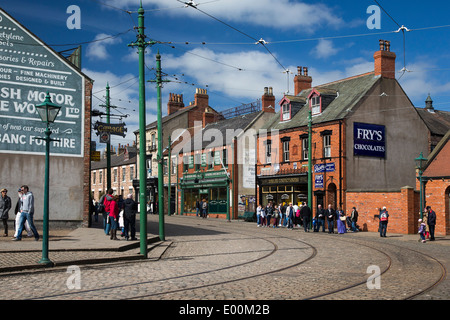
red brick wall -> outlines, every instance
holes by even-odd
[[[432,210],[436,212],[436,224],[435,235],[449,235],[450,233],[449,199],[450,185],[450,179],[427,181],[425,188],[425,206],[431,206]]]
[[[379,219],[373,216],[380,214],[378,209],[386,206],[390,216],[388,226],[388,232],[405,234],[409,234],[417,232],[417,221],[419,216],[418,205],[418,193],[411,188],[406,187],[397,192],[346,192],[347,209],[346,214],[350,215],[352,207],[355,206],[359,214],[358,225],[365,231],[378,232]]]

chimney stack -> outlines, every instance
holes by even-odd
[[[215,115],[212,111],[211,113],[209,108],[205,108],[204,112],[203,113],[202,122],[202,126],[204,129],[206,125],[210,123],[214,123],[215,121]]]
[[[204,112],[209,105],[209,97],[206,89],[197,88],[196,90],[195,99],[195,104],[198,108],[199,111]]]
[[[181,109],[184,108],[183,97],[183,95],[181,94],[177,94],[171,93],[169,94],[168,111],[168,115],[169,115],[176,112]]]
[[[299,66],[297,68],[297,74],[294,79],[294,89],[295,95],[297,95],[302,91],[308,89],[310,89],[312,85],[312,77],[308,76],[308,68]]]
[[[271,113],[275,113],[275,96],[273,95],[273,91],[272,87],[265,87],[264,89],[264,93],[262,97],[262,111]]]
[[[396,54],[390,51],[390,41],[383,40],[379,40],[380,50],[374,53],[374,57],[375,69],[374,67],[375,72],[375,76],[380,76],[380,75],[384,78],[395,79],[395,64]]]

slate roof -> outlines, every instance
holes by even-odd
[[[313,89],[324,95],[336,96],[320,115],[313,116],[312,120],[313,124],[336,120],[345,118],[349,112],[356,106],[366,94],[376,83],[380,78],[380,76],[375,76],[373,71],[365,74],[333,82],[302,91],[298,95],[296,100],[307,99]],[[299,127],[307,126],[309,109],[305,104],[289,121],[280,121],[280,112],[277,112],[267,123],[262,129],[275,129],[282,130]]]
[[[416,109],[422,119],[432,134],[437,135],[444,136],[450,128],[450,112],[446,111],[431,110],[424,108],[416,108]]]

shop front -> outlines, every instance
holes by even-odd
[[[230,181],[227,175],[224,172],[212,171],[210,172],[201,172],[190,174],[184,174],[180,181],[181,199],[181,214],[192,215],[196,215],[196,205],[197,201],[202,202],[204,199],[208,205],[208,214],[211,216],[221,217],[226,218],[226,216],[230,207]]]
[[[294,204],[299,204],[302,202],[307,201],[308,186],[307,181],[307,174],[303,173],[303,174],[284,176],[276,176],[258,177],[259,195],[258,204],[262,204],[264,206],[271,202],[275,204],[283,203],[288,205],[291,201]]]

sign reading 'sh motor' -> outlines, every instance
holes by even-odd
[[[355,156],[367,156],[372,157],[385,158],[386,151],[385,136],[385,126],[372,124],[360,123],[354,122],[354,145],[353,147]]]
[[[0,153],[12,153],[43,154],[46,149],[42,147],[45,141],[34,138],[43,137],[46,125],[40,118],[36,111],[36,105],[41,103],[45,100],[46,92],[49,92],[52,102],[62,107],[56,120],[50,127],[56,141],[51,142],[52,154],[67,156],[83,156],[84,118],[84,83],[85,79],[79,71],[58,54],[48,47],[40,40],[2,10],[0,8]]]

